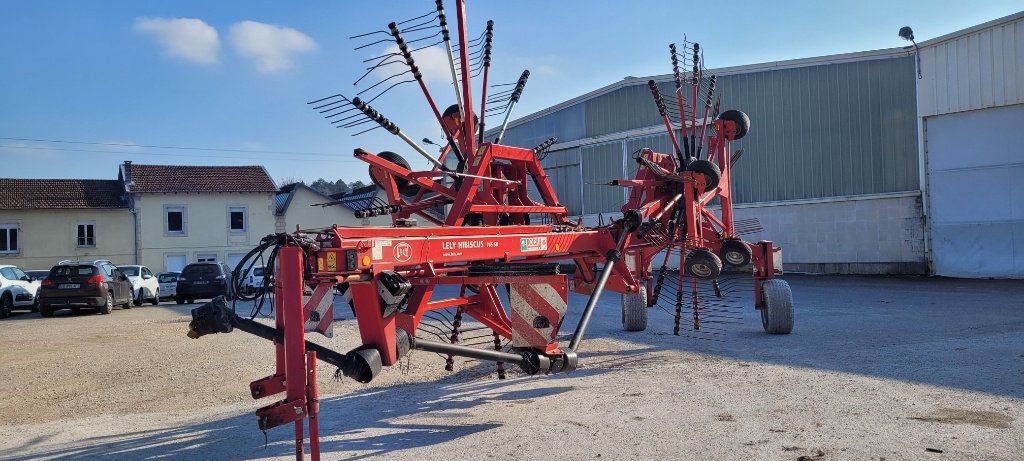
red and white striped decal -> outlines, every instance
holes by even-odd
[[[514,347],[531,347],[536,349],[545,350],[555,339],[567,306],[568,289],[566,283],[556,284],[520,284],[512,283],[510,293],[511,319]],[[542,328],[535,327],[534,322],[540,316],[546,317],[549,326]]]
[[[329,338],[333,337],[334,308],[333,303],[334,297],[332,291],[334,286],[327,284],[322,284],[316,286],[311,296],[307,299],[303,308],[304,320],[304,330],[307,332],[318,332]]]

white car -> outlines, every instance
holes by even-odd
[[[255,293],[263,288],[264,278],[264,266],[255,266],[244,276],[243,287],[244,291],[249,294]]]
[[[159,286],[159,298],[175,299],[176,293],[177,280],[180,274],[179,272],[162,272],[157,274],[157,279]]]
[[[13,309],[18,308],[28,309],[35,313],[38,309],[37,302],[41,281],[33,279],[18,267],[9,265],[0,265],[0,318],[7,318]]]
[[[132,285],[133,293],[133,304],[140,307],[147,299],[153,305],[159,305],[160,289],[158,280],[148,267],[139,265],[125,265],[116,267],[127,276]]]

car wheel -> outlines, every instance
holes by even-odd
[[[52,317],[54,313],[53,309],[49,307],[40,305],[39,310],[40,315],[43,317]]]
[[[151,300],[151,304],[154,306],[158,305],[160,300],[160,297],[159,288],[155,293],[153,298]]]
[[[39,310],[40,303],[39,299],[41,294],[41,289],[36,292],[33,303],[30,309],[32,313],[33,312],[38,312]]]
[[[187,303],[189,304],[193,304],[195,300],[193,299],[188,299]]]
[[[141,306],[143,303],[143,292],[142,288],[140,288],[137,295],[132,301],[133,306]]]
[[[8,292],[1,297],[0,298],[0,319],[9,317],[13,309],[13,302],[12,298]]]
[[[105,302],[102,306],[100,306],[99,312],[105,315],[110,314],[114,306],[114,302],[112,293],[108,292],[106,297]]]

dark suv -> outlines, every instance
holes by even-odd
[[[177,304],[192,303],[197,299],[204,298],[212,298],[224,294],[228,299],[232,298],[232,286],[231,271],[224,262],[209,263],[195,263],[187,265],[181,272],[177,280],[175,300]]]
[[[49,317],[56,311],[64,308],[95,307],[103,314],[109,314],[115,305],[120,305],[126,309],[131,308],[132,295],[133,291],[131,283],[125,275],[112,264],[102,261],[94,262],[66,262],[53,267],[41,284],[39,299],[39,310],[42,316]]]

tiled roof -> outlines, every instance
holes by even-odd
[[[125,194],[121,182],[114,180],[47,179],[0,179],[0,209],[72,209],[95,208],[127,208],[127,203],[123,198]]]
[[[190,166],[168,165],[148,165],[125,163],[124,168],[128,178],[132,183],[130,190],[134,193],[199,192],[276,192],[278,188],[262,166]]]

